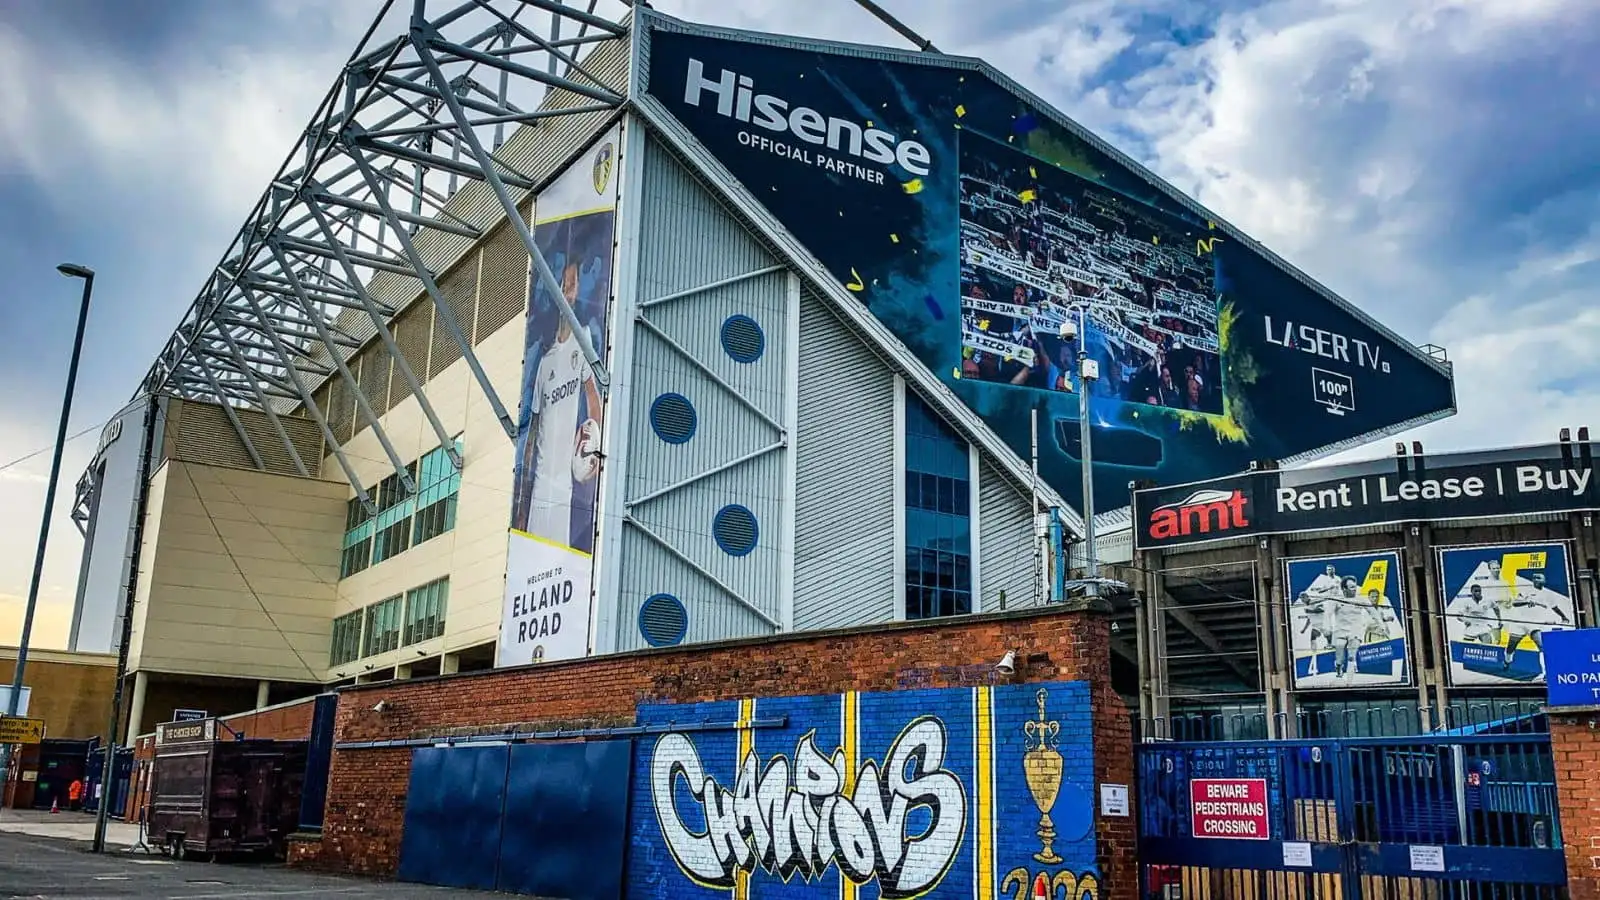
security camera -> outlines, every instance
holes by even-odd
[[[382,714],[388,707],[387,701],[381,700],[372,707],[372,711]]]
[[[994,671],[998,674],[1004,676],[1009,676],[1014,674],[1015,670],[1015,654],[1014,650],[1007,650],[999,663],[995,666]]]
[[[1064,341],[1073,341],[1077,338],[1078,330],[1076,321],[1068,317],[1061,324],[1059,330],[1059,336]]]

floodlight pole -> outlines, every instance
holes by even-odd
[[[5,711],[5,716],[17,716],[47,549],[49,529],[61,465],[93,286],[94,272],[82,266],[68,263],[57,267],[61,274],[70,278],[81,278],[84,282],[58,428],[47,485],[36,551],[12,683]],[[0,793],[9,774],[10,744],[0,745]]]

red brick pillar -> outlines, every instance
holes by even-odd
[[[1563,840],[1566,856],[1571,900],[1600,900],[1600,707],[1575,710],[1564,710],[1550,715],[1550,726]]]

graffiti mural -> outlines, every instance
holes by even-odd
[[[681,727],[638,742],[628,885],[635,896],[898,898],[1032,897],[1041,879],[1047,895],[1065,900],[1091,900],[1100,896],[1093,827],[1093,748],[1087,684],[1066,683],[754,699],[696,704],[640,706],[640,725]],[[706,727],[708,723],[743,723],[749,727]]]

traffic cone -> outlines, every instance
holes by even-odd
[[[58,814],[59,810],[58,799],[53,798],[52,802],[52,806],[50,810],[50,814]]]

